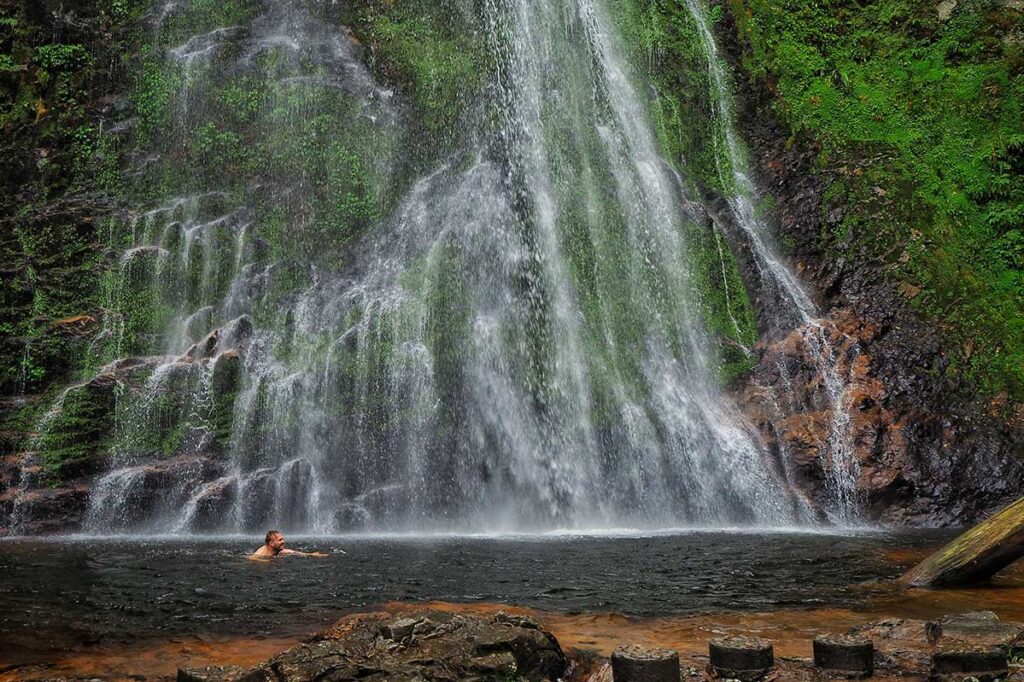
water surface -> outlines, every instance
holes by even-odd
[[[661,616],[828,606],[849,608],[865,601],[885,580],[898,576],[921,549],[941,543],[950,534],[938,532],[836,534],[752,531],[659,533],[644,536],[619,534],[467,537],[288,538],[289,546],[328,552],[326,559],[290,558],[265,563],[245,559],[259,542],[244,537],[148,538],[13,539],[0,543],[0,592],[6,607],[0,611],[0,650],[15,651],[15,659],[46,657],[81,646],[123,644],[180,637],[273,637],[323,628],[346,612],[369,609],[392,600],[514,604],[551,612],[616,612],[633,616]]]

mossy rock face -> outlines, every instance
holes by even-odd
[[[84,385],[69,389],[65,395],[60,406],[55,406],[52,416],[45,417],[42,431],[38,437],[39,454],[46,477],[58,482],[95,472],[101,467],[113,429],[118,383],[112,375],[101,375]]]
[[[0,396],[17,396],[16,408],[0,420],[22,432],[15,447],[26,448],[28,437],[47,402],[35,399],[76,375],[88,376],[95,362],[90,338],[79,329],[54,328],[54,321],[80,316],[97,317],[102,306],[99,282],[108,265],[101,243],[104,217],[112,207],[120,182],[120,168],[110,140],[100,134],[103,124],[127,113],[113,110],[117,97],[109,97],[124,85],[122,61],[126,31],[142,13],[144,0],[43,0],[15,0],[0,4],[0,155],[4,158],[0,172]],[[33,401],[39,408],[32,416],[19,407]]]
[[[214,433],[219,443],[226,445],[230,439],[234,418],[234,409],[235,399],[242,383],[244,368],[243,358],[239,352],[234,350],[223,353],[214,362],[211,392],[213,402],[211,418]]]
[[[1024,51],[1024,13],[1018,3],[961,2],[945,17],[936,9],[938,2],[809,3],[798,0],[725,0],[743,69],[750,80],[749,92],[761,91],[786,129],[787,145],[809,149],[826,188],[820,233],[813,236],[820,259],[834,266],[840,276],[866,263],[878,263],[877,274],[895,286],[905,304],[942,328],[947,376],[973,384],[985,394],[1024,400],[1024,264],[1021,227],[1024,216]]]

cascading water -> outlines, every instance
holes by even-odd
[[[401,105],[372,80],[350,35],[322,17],[329,2],[254,2],[251,13],[167,43],[189,4],[171,0],[152,17],[173,81],[170,122],[157,150],[139,154],[146,193],[165,199],[128,222],[120,273],[110,289],[118,356],[136,356],[148,379],[124,388],[110,470],[94,487],[85,528],[95,532],[251,531],[271,526],[310,532],[397,530],[509,530],[622,526],[788,525],[812,520],[752,429],[719,390],[712,341],[702,321],[688,237],[707,227],[685,175],[662,159],[609,18],[597,0],[486,0],[480,11],[495,76],[465,119],[474,127],[465,144],[403,191],[396,156],[404,125]],[[733,208],[766,269],[809,321],[813,307],[791,274],[774,258],[759,224],[740,220],[753,195],[733,139],[730,150],[738,189]],[[251,163],[232,136],[209,120],[229,96],[261,143],[277,152],[270,170]],[[328,236],[354,221],[377,225],[343,245]],[[716,75],[722,129],[732,136],[724,79]],[[249,184],[203,170],[214,163],[237,171]],[[361,169],[359,177],[336,166],[340,159]],[[299,125],[315,140],[289,137]],[[197,166],[175,175],[185,158]],[[260,95],[246,100],[242,85]]]
[[[835,327],[822,316],[793,273],[776,254],[771,244],[769,228],[756,210],[757,191],[749,175],[746,156],[737,136],[728,83],[706,13],[700,0],[686,0],[686,5],[697,27],[705,51],[718,124],[714,141],[718,148],[716,158],[723,186],[731,190],[726,197],[734,223],[740,228],[752,252],[761,278],[762,288],[773,290],[776,298],[795,314],[803,330],[804,341],[822,378],[826,397],[830,405],[831,421],[827,441],[823,448],[823,469],[834,503],[826,512],[834,523],[852,526],[859,521],[857,491],[859,464],[850,438],[847,387],[829,336]]]

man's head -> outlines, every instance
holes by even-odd
[[[274,554],[280,553],[284,547],[285,541],[283,534],[278,530],[269,530],[266,534],[265,539],[265,543]]]

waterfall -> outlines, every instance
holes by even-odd
[[[142,357],[150,378],[125,392],[110,469],[93,490],[86,528],[96,532],[254,531],[271,526],[303,532],[539,530],[570,528],[793,525],[813,521],[801,496],[789,488],[758,434],[719,388],[714,341],[701,315],[701,285],[693,277],[694,237],[710,227],[688,173],[663,158],[614,26],[599,0],[485,0],[480,19],[492,76],[460,120],[467,131],[447,154],[407,182],[401,158],[409,106],[373,80],[352,37],[330,19],[328,3],[298,0],[253,2],[248,15],[223,16],[224,25],[189,25],[188,4],[169,0],[152,19],[170,97],[167,127],[139,157],[149,159],[138,194],[149,198],[126,224],[123,255],[111,294],[118,354]],[[793,275],[774,254],[753,209],[755,197],[733,129],[725,81],[700,7],[689,2],[706,38],[719,115],[735,191],[729,203],[765,274],[812,329],[819,315]],[[824,331],[817,347],[826,384],[833,389]],[[227,99],[244,132],[220,127]],[[715,260],[725,272],[728,253],[714,232]],[[836,497],[847,490],[834,453]],[[846,427],[836,422],[833,452],[838,452]],[[254,161],[251,148],[273,152]],[[196,162],[182,173],[181,158]]]
[[[756,211],[757,190],[749,175],[745,151],[738,139],[726,74],[701,0],[686,0],[687,7],[696,24],[705,52],[718,124],[714,141],[719,148],[716,160],[723,187],[732,189],[726,197],[734,223],[741,229],[754,257],[763,286],[771,288],[786,307],[795,313],[802,327],[804,342],[822,378],[831,414],[828,437],[822,448],[823,469],[833,502],[826,512],[834,523],[853,525],[858,522],[857,484],[859,468],[849,430],[849,408],[846,383],[839,365],[838,352],[830,342],[829,335],[837,330],[820,313],[794,274],[774,251],[768,226]]]

